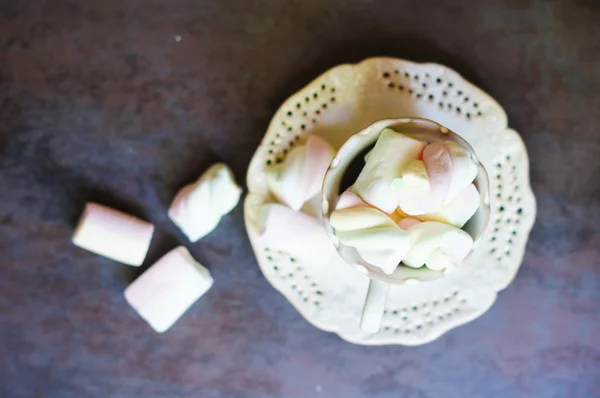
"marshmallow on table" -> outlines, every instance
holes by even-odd
[[[217,163],[212,166],[194,183],[186,186],[179,191],[169,209],[169,217],[182,231],[190,241],[194,242],[208,234],[215,228],[223,216],[228,213],[237,205],[242,190],[236,183],[230,169],[224,163]]]
[[[140,266],[144,260],[150,244],[154,229],[153,225],[147,222],[104,206],[94,203],[87,203],[74,234],[72,240],[75,245],[92,252],[122,263],[134,266]]]
[[[420,157],[426,144],[420,141],[389,129],[385,129],[381,134],[372,150],[368,154],[366,162],[351,190],[369,204],[378,208],[388,214],[392,214],[398,205],[396,197],[392,193],[391,184],[394,179],[398,177],[406,165],[412,160]]]
[[[213,284],[213,280],[208,270],[199,263],[195,261],[186,248],[181,246],[166,254],[127,287],[124,293],[126,300],[155,331],[161,333],[169,329],[184,313],[190,306],[207,292]]]
[[[270,189],[279,200],[294,210],[300,210],[304,203],[316,195],[320,189],[326,172],[334,156],[334,152],[330,145],[323,139],[314,135],[309,137],[304,145],[293,148],[283,162],[267,169],[267,179]]]

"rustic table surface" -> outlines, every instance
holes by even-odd
[[[0,397],[204,397],[208,398],[403,397],[600,397],[600,18],[598,1],[506,0],[502,1],[218,0],[158,0],[50,1],[0,0]],[[486,315],[421,347],[355,347],[310,325],[261,276],[244,230],[242,206],[238,206],[209,237],[190,245],[165,215],[173,194],[216,160],[228,163],[240,181],[274,111],[284,99],[329,67],[379,54],[446,64],[488,92],[506,108],[511,126],[521,133],[530,152],[532,186],[537,196],[539,213],[520,272]],[[124,301],[123,290],[144,268],[181,243],[213,271],[215,286],[167,334],[155,334]],[[123,266],[72,246],[70,239],[76,221],[86,201],[94,200],[151,220],[158,228],[143,269]]]

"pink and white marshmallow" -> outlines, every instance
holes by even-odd
[[[448,150],[452,161],[452,173],[450,187],[445,203],[449,203],[453,199],[470,184],[474,181],[478,173],[478,167],[472,159],[467,149],[455,142],[451,141],[446,141],[444,144]]]
[[[169,209],[168,214],[172,221],[177,225],[190,241],[194,242],[212,232],[223,216],[227,214],[237,205],[242,191],[235,181],[232,171],[224,163],[217,163],[204,172],[197,181],[182,188],[175,197]]]
[[[433,270],[451,270],[457,266],[463,261],[473,248],[473,239],[469,234],[458,228],[439,222],[428,221],[414,225],[407,230],[410,237],[410,250],[403,260],[404,264],[411,267],[418,268],[424,265]]]
[[[152,224],[121,212],[96,203],[87,203],[78,225],[72,238],[72,242],[79,247],[121,263],[133,266],[140,266],[144,260],[150,245],[154,229]]]
[[[479,199],[473,195],[473,189],[469,186],[475,178],[478,171],[467,150],[459,144],[452,141],[447,141],[443,143],[434,143],[427,146],[423,152],[423,160],[412,160],[404,170],[400,178],[395,179],[392,183],[392,189],[397,199],[400,209],[406,214],[414,216],[420,216],[424,219],[429,219],[428,214],[447,213],[460,213],[458,219],[450,222],[454,225],[461,226],[472,216],[479,206]],[[458,205],[465,206],[459,212]],[[464,202],[454,200],[460,197]],[[463,219],[467,214],[469,218]],[[445,208],[450,205],[449,209]]]
[[[186,310],[211,288],[213,281],[209,270],[196,261],[185,247],[181,246],[172,250],[161,258],[126,288],[124,293],[126,300],[136,311],[156,332],[161,333],[167,330],[184,314]]]
[[[320,221],[314,217],[305,213],[293,210],[287,206],[277,203],[270,203],[262,207],[260,216],[256,223],[255,227],[258,231],[263,246],[284,251],[293,256],[298,256],[307,257],[313,254],[318,255],[320,246],[325,245],[332,246]],[[288,230],[288,234],[281,234],[281,230]],[[294,239],[288,237],[293,235]]]
[[[424,215],[414,216],[421,221],[439,221],[461,229],[466,223],[476,212],[480,205],[480,196],[478,190],[473,184],[469,184],[461,191],[448,203],[443,206],[439,211],[423,214]]]
[[[317,195],[320,190],[326,172],[334,156],[334,152],[330,145],[323,139],[317,136],[310,136],[303,146],[296,147],[290,151],[282,164],[273,166],[267,170],[267,180],[270,188],[278,200],[294,210],[300,210],[306,201]]]
[[[426,145],[426,143],[396,132],[390,129],[385,129],[381,134],[374,147],[368,155],[366,163],[353,186],[352,191],[369,204],[378,208],[389,215],[394,212],[398,205],[398,201],[392,190],[392,181],[400,176],[403,170],[411,160],[420,158]]]
[[[352,192],[346,191],[341,195],[336,208],[332,213],[329,220],[335,231],[336,236],[342,244],[355,248],[358,254],[367,262],[382,269],[386,273],[391,274],[409,250],[410,239],[408,233],[399,227],[392,218],[377,208],[368,205]]]

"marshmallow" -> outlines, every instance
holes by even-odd
[[[261,212],[261,219],[258,226],[260,238],[264,246],[275,248],[297,255],[301,254],[305,256],[316,251],[315,247],[329,241],[325,231],[321,223],[313,217],[302,212],[295,211],[284,205],[275,203],[264,205]],[[282,230],[288,230],[286,234],[281,233]],[[288,237],[294,236],[293,240]]]
[[[290,151],[283,163],[267,169],[267,179],[270,189],[279,200],[294,210],[299,210],[303,204],[319,192],[326,172],[334,156],[334,152],[330,145],[323,139],[315,135],[308,137],[304,146],[297,147]]]
[[[391,249],[381,250],[357,249],[358,254],[367,262],[380,268],[387,274],[391,274],[401,262],[406,254],[405,251]]]
[[[337,210],[354,207],[365,207],[377,209],[364,201],[357,195],[351,191],[352,187],[350,187],[344,192],[340,195],[336,207]],[[402,217],[406,217],[407,215],[402,213],[398,208],[394,212],[388,215],[393,221],[397,223]]]
[[[237,205],[242,190],[236,183],[232,172],[224,163],[217,163],[212,166],[195,182],[182,188],[173,200],[168,213],[170,218],[182,231],[190,241],[194,242],[210,233],[218,224],[222,217],[228,213]]]
[[[409,215],[417,215],[426,213],[432,207],[430,197],[430,187],[429,178],[423,161],[415,159],[408,163],[406,167],[403,171],[401,177],[393,180],[391,184],[391,189],[393,194],[397,199],[398,206],[403,213]]]
[[[79,247],[119,262],[133,266],[140,266],[144,260],[150,244],[154,229],[152,224],[115,210],[95,203],[87,203],[78,225],[72,238],[72,242]]]
[[[428,145],[423,152],[423,161],[413,160],[405,168],[400,178],[395,179],[392,183],[392,190],[398,202],[399,207],[405,214],[415,216],[424,220],[445,220],[444,216],[437,216],[438,213],[448,213],[451,218],[454,213],[460,212],[460,215],[456,215],[457,220],[452,222],[453,225],[463,225],[469,219],[463,220],[464,214],[470,213],[469,218],[474,212],[472,202],[465,204],[466,209],[459,209],[460,201],[455,201],[458,195],[467,200],[473,199],[473,193],[467,187],[475,178],[478,171],[467,150],[458,143],[450,141]],[[428,217],[431,213],[437,214],[434,217]],[[447,210],[445,206],[451,206]]]
[[[461,191],[447,204],[437,212],[420,215],[415,217],[423,221],[439,221],[460,228],[462,228],[466,223],[475,213],[479,207],[480,203],[480,198],[478,190],[473,184],[469,184]]]
[[[429,182],[429,199],[427,212],[436,211],[440,209],[446,201],[450,187],[452,178],[452,161],[448,150],[442,143],[432,143],[426,147],[423,153],[423,162],[426,169]]]
[[[366,250],[377,251],[394,249],[406,254],[410,241],[407,232],[403,230],[396,225],[392,226],[386,227],[385,226],[346,231],[340,230],[336,230],[336,235],[340,241],[348,246]]]
[[[470,184],[474,181],[478,172],[478,168],[474,161],[471,158],[468,150],[461,145],[453,141],[445,141],[444,145],[448,150],[452,163],[452,174],[450,186],[445,203],[449,203],[451,201]]]
[[[433,270],[441,270],[450,267],[448,264],[459,266],[473,248],[473,241],[470,235],[458,228],[439,222],[428,221],[412,226],[407,231],[410,237],[410,250],[403,260],[404,264],[411,267],[418,268],[424,265]]]
[[[330,223],[335,230],[335,234],[341,243],[354,248],[363,259],[371,264],[380,268],[386,273],[391,274],[401,261],[408,251],[410,242],[409,235],[396,224],[393,219],[378,209],[371,207],[359,206],[334,210],[330,216]],[[348,196],[353,195],[348,192]]]
[[[429,191],[430,187],[429,177],[428,177],[424,162],[422,160],[414,159],[408,163],[402,173],[402,179],[407,186],[416,190],[421,191]]]
[[[427,259],[426,263],[428,268],[436,270],[444,270],[444,275],[453,272],[457,267],[450,260],[448,256],[446,256],[442,249],[438,248],[431,253]]]
[[[193,259],[186,247],[180,246],[166,254],[127,287],[124,293],[126,300],[156,332],[161,333],[169,329],[184,313],[189,307],[209,290],[213,283],[209,270]]]
[[[385,129],[381,134],[369,155],[366,163],[351,190],[369,204],[378,208],[388,214],[392,214],[398,205],[397,199],[392,190],[392,181],[401,176],[402,171],[411,160],[420,158],[426,143],[396,132],[390,129]]]
[[[392,219],[387,215],[376,208],[366,207],[352,207],[350,208],[334,210],[330,216],[330,222],[333,228],[344,231],[371,228],[379,226],[386,226],[390,227],[395,225]]]
[[[379,227],[367,229],[350,231],[342,231],[336,230],[336,236],[340,242],[348,246],[355,248],[357,252],[364,260],[377,267],[387,274],[391,274],[400,263],[408,252],[410,245],[410,240],[407,233],[403,230],[397,227]]]
[[[337,206],[336,204],[336,209],[341,209],[353,207],[368,207],[368,205],[357,195],[349,189],[342,193],[338,199]]]

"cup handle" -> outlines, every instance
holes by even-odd
[[[379,331],[384,309],[390,286],[389,284],[377,280],[371,279],[370,280],[360,322],[360,328],[366,332],[375,333]]]

